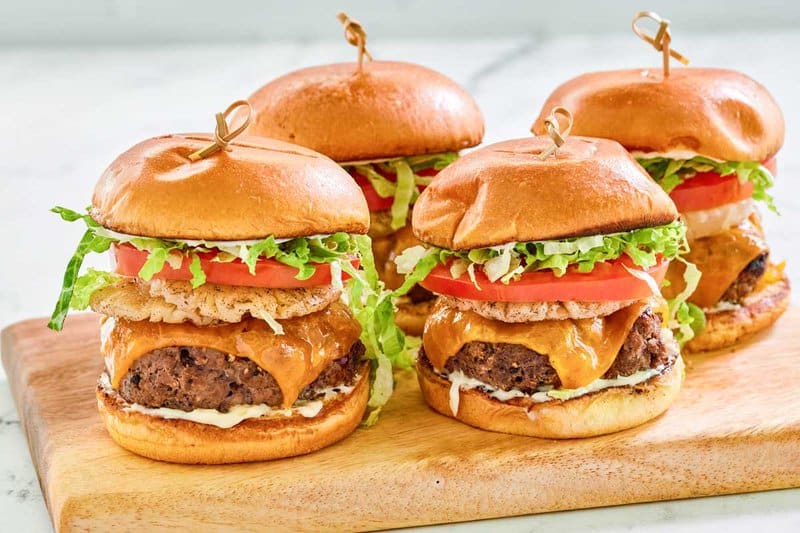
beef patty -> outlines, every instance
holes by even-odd
[[[128,402],[155,408],[163,407],[188,411],[199,408],[215,409],[225,413],[233,406],[243,404],[266,404],[272,407],[279,407],[283,400],[281,390],[273,376],[248,359],[236,357],[214,349],[173,346],[152,351],[137,360],[124,377],[119,387],[119,394]],[[360,361],[365,351],[364,345],[358,340],[345,356],[332,362],[320,374],[317,379],[303,389],[300,395],[300,399],[309,400],[317,398],[321,390],[342,385],[349,385],[354,382]]]
[[[528,394],[534,393],[539,387],[549,385],[557,388],[562,384],[555,370],[550,364],[548,357],[521,345],[504,343],[471,342],[464,345],[458,353],[447,361],[445,368],[447,372],[461,371],[467,376],[481,381],[501,390],[518,389]],[[603,377],[608,378],[631,375],[637,371],[664,365],[669,362],[670,350],[661,337],[661,317],[648,309],[636,321],[612,365]],[[424,364],[431,365],[421,348],[420,357]]]
[[[767,266],[768,253],[766,252],[758,256],[745,267],[736,279],[728,288],[720,300],[725,302],[740,303],[752,292],[760,279],[765,273]]]

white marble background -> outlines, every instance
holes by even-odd
[[[266,44],[193,45],[146,47],[21,47],[0,49],[0,230],[5,253],[0,265],[0,328],[24,318],[48,314],[60,288],[61,273],[83,230],[76,224],[69,225],[46,211],[55,204],[78,208],[88,205],[95,180],[117,154],[146,137],[170,132],[208,130],[213,126],[213,113],[272,78],[292,69],[323,62],[352,59],[354,51],[342,42],[308,41]],[[659,65],[660,57],[631,35],[624,32],[613,36],[548,38],[543,35],[489,40],[449,40],[375,41],[370,47],[376,58],[417,61],[448,74],[468,88],[486,114],[488,142],[524,135],[548,92],[563,80],[588,70]],[[766,216],[766,229],[775,256],[789,258],[789,272],[796,286],[800,286],[800,260],[795,251],[800,239],[800,185],[795,177],[800,171],[798,127],[800,123],[800,78],[794,59],[800,49],[800,32],[762,31],[706,35],[685,35],[673,45],[692,59],[695,65],[728,67],[743,70],[769,87],[783,107],[788,126],[785,147],[779,155],[779,177],[774,192],[783,217]],[[745,495],[561,513],[459,526],[454,530],[505,528],[511,531],[613,531],[617,530],[678,531],[722,529],[800,531],[800,489]],[[50,527],[40,491],[4,376],[0,378],[0,531],[43,531]],[[96,257],[90,264],[103,264],[104,260]]]

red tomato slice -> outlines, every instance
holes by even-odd
[[[481,289],[477,289],[466,273],[457,279],[451,277],[448,265],[438,265],[420,284],[431,292],[467,299],[486,301],[526,302],[581,301],[613,301],[648,298],[652,293],[650,286],[646,282],[633,276],[624,267],[641,270],[627,257],[597,264],[591,273],[579,273],[576,265],[570,266],[563,277],[556,277],[550,269],[524,273],[518,281],[511,281],[506,285],[499,281],[491,283],[483,272],[476,271],[476,280]],[[661,258],[658,263],[647,271],[660,287],[665,276],[670,261]]]
[[[741,201],[752,197],[754,186],[751,182],[741,183],[735,174],[723,176],[713,172],[702,172],[687,180],[671,191],[670,196],[680,212],[687,212],[710,209],[724,205]],[[762,163],[774,176],[777,170],[777,164],[774,156],[762,162]]]
[[[776,157],[774,156],[762,162],[762,165],[768,169],[773,176],[773,177],[777,175],[777,164]]]
[[[294,279],[298,272],[296,268],[271,259],[260,259],[256,265],[254,276],[249,273],[247,265],[238,259],[228,263],[215,262],[211,260],[217,255],[213,252],[199,254],[202,269],[206,275],[206,282],[221,285],[273,288],[296,288],[331,285],[331,273],[329,264],[317,264],[315,273],[307,280]],[[113,245],[111,251],[117,273],[126,276],[135,277],[147,259],[148,252],[139,250],[129,244]],[[173,269],[167,262],[161,271],[153,276],[154,279],[177,280],[188,281],[193,277],[189,269],[190,259],[185,257],[179,269]],[[353,261],[354,266],[358,266],[358,261]],[[343,273],[343,279],[349,277]]]
[[[388,210],[391,208],[393,201],[393,197],[389,197],[385,198],[380,196],[366,177],[351,171],[351,174],[354,178],[356,182],[361,188],[370,211],[383,211]]]
[[[710,209],[723,205],[738,202],[752,197],[754,187],[751,182],[741,183],[735,174],[724,176],[710,172],[698,173],[693,177],[682,183],[669,193],[679,212],[686,212]]]
[[[367,202],[368,207],[370,211],[385,211],[391,208],[393,201],[393,197],[384,198],[379,195],[370,182],[368,178],[357,173],[354,169],[350,169],[350,173],[361,188]],[[384,171],[378,167],[374,167],[377,172],[390,181],[396,182],[396,175]],[[420,171],[416,174],[420,176],[432,177],[439,173],[433,168]],[[421,185],[417,187],[420,193],[426,187]]]

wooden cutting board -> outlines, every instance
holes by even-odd
[[[469,520],[552,511],[800,486],[800,309],[792,307],[771,331],[735,352],[689,358],[686,385],[676,404],[663,416],[641,427],[609,436],[581,440],[555,441],[503,435],[477,430],[431,412],[420,398],[413,373],[399,376],[399,389],[377,427],[359,431],[339,444],[307,456],[273,462],[210,467],[170,465],[137,457],[116,446],[104,432],[95,408],[94,387],[101,368],[96,315],[72,316],[62,335],[45,330],[43,318],[19,323],[2,331],[2,357],[53,521],[58,531],[87,530],[233,529],[238,530],[361,530]]]

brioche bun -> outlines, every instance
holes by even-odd
[[[569,137],[556,156],[541,160],[539,154],[553,145],[549,137],[539,136],[501,142],[473,151],[442,170],[430,186],[426,188],[414,206],[412,221],[414,235],[423,242],[454,250],[472,249],[518,241],[535,241],[618,232],[670,223],[679,216],[671,199],[618,143],[603,139]]]
[[[674,402],[683,381],[684,366],[682,358],[678,355],[673,365],[662,373],[638,385],[609,388],[570,400],[523,404],[518,401],[502,402],[477,389],[460,390],[457,416],[453,416],[450,406],[450,381],[436,373],[430,365],[420,361],[417,366],[419,384],[426,402],[437,412],[481,429],[504,433],[554,439],[591,437],[628,429],[644,423],[663,413]]]
[[[435,71],[415,64],[384,61],[368,61],[363,64],[363,71],[359,72],[356,63],[343,63],[311,67],[289,73],[265,85],[248,98],[255,114],[247,133],[279,139],[305,146],[324,154],[339,162],[455,151],[479,144],[484,134],[484,119],[473,98],[451,79]]]
[[[105,227],[119,232],[150,237],[189,239],[224,240],[261,239],[271,235],[282,238],[339,232],[366,233],[369,226],[369,214],[363,194],[350,175],[328,158],[304,148],[275,140],[241,137],[230,143],[231,151],[220,151],[204,159],[192,162],[188,155],[209,145],[213,140],[209,134],[179,134],[152,138],[138,144],[119,156],[104,172],[95,189],[90,213],[93,219]]]
[[[360,377],[352,391],[324,401],[324,407],[316,417],[308,418],[298,415],[287,417],[279,416],[268,418],[248,419],[228,429],[184,420],[161,418],[126,409],[127,405],[121,397],[98,386],[97,391],[98,408],[106,428],[113,440],[122,447],[141,456],[168,462],[191,464],[221,464],[269,460],[306,454],[328,446],[346,437],[357,428],[365,411],[369,395],[369,362],[362,362]]]
[[[783,274],[781,278],[764,283],[748,296],[740,307],[734,309],[706,314],[706,327],[699,335],[687,343],[684,347],[685,353],[694,353],[715,350],[729,347],[771,326],[788,308],[790,301],[790,284],[787,275]]]
[[[544,119],[554,106],[564,106],[572,112],[574,119],[572,134],[614,139],[630,150],[649,152],[666,152],[672,150],[683,150],[727,161],[763,161],[776,153],[784,142],[784,118],[778,105],[766,88],[744,74],[730,70],[698,68],[678,68],[672,70],[669,77],[664,78],[660,70],[637,69],[588,73],[568,81],[556,89],[547,100],[534,124],[534,131],[544,133]]]

